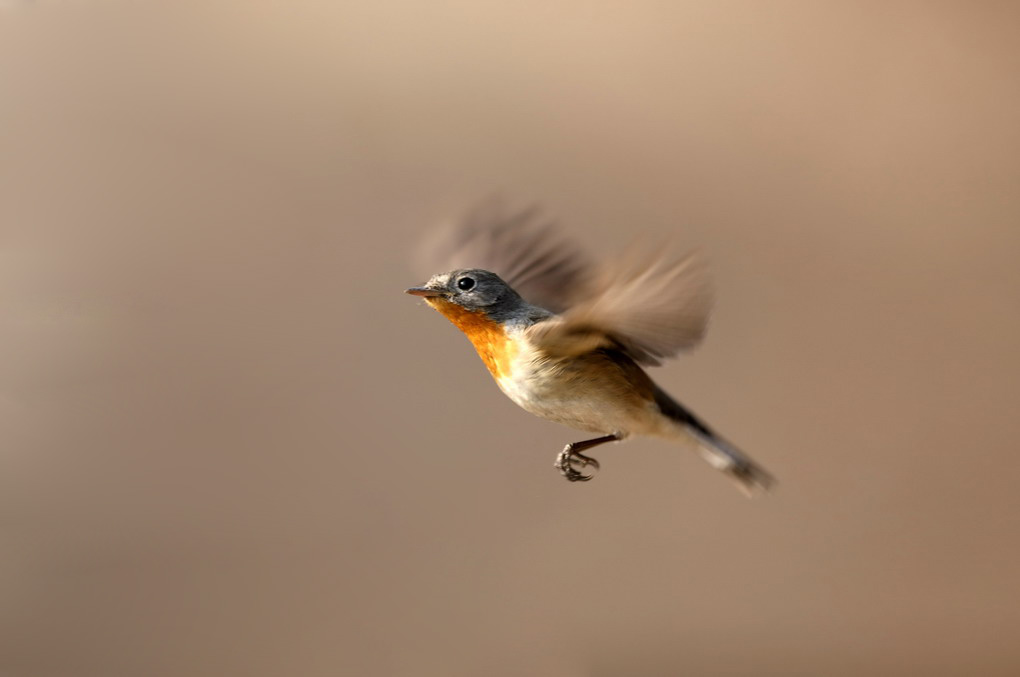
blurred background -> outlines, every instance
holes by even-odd
[[[1020,494],[1017,490],[1020,378],[1020,14],[1013,3],[605,2],[131,2],[6,0],[0,7],[0,668],[3,677],[295,675],[1016,675],[1020,669]],[[409,263],[422,232],[496,193],[519,205],[538,201],[596,256],[610,256],[638,232],[708,252],[717,280],[717,306],[705,346],[652,376],[780,477],[776,494],[750,502],[693,454],[654,440],[601,449],[602,475],[587,485],[568,485],[551,466],[556,453],[579,434],[527,415],[500,393],[463,336],[403,289],[423,279]]]

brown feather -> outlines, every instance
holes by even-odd
[[[712,296],[706,268],[702,260],[694,254],[671,264],[661,259],[631,255],[603,269],[591,295],[575,304],[559,317],[536,325],[531,331],[535,342],[554,354],[578,354],[597,346],[618,346],[639,363],[655,365],[663,358],[674,357],[678,352],[696,347],[704,335],[711,306]]]

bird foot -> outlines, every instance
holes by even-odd
[[[599,470],[600,466],[598,461],[573,449],[573,444],[567,444],[557,457],[554,465],[567,480],[572,482],[592,480],[596,472],[587,473],[581,472],[590,465],[595,472]]]

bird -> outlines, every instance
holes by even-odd
[[[672,261],[661,255],[624,252],[597,266],[535,206],[511,212],[492,200],[470,210],[464,219],[433,235],[421,248],[419,259],[440,272],[405,293],[421,298],[467,336],[503,393],[530,414],[598,436],[565,445],[553,464],[569,482],[591,481],[601,464],[586,452],[597,446],[638,436],[650,436],[692,447],[712,466],[731,479],[749,498],[771,490],[775,477],[657,385],[645,370],[696,346],[703,338],[713,298],[703,258],[694,253]]]

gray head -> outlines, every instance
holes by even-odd
[[[535,308],[523,300],[510,286],[494,273],[479,269],[461,269],[433,276],[425,285],[405,290],[408,294],[446,301],[471,312],[481,312],[494,320],[502,322],[518,318],[523,319],[534,314]]]

